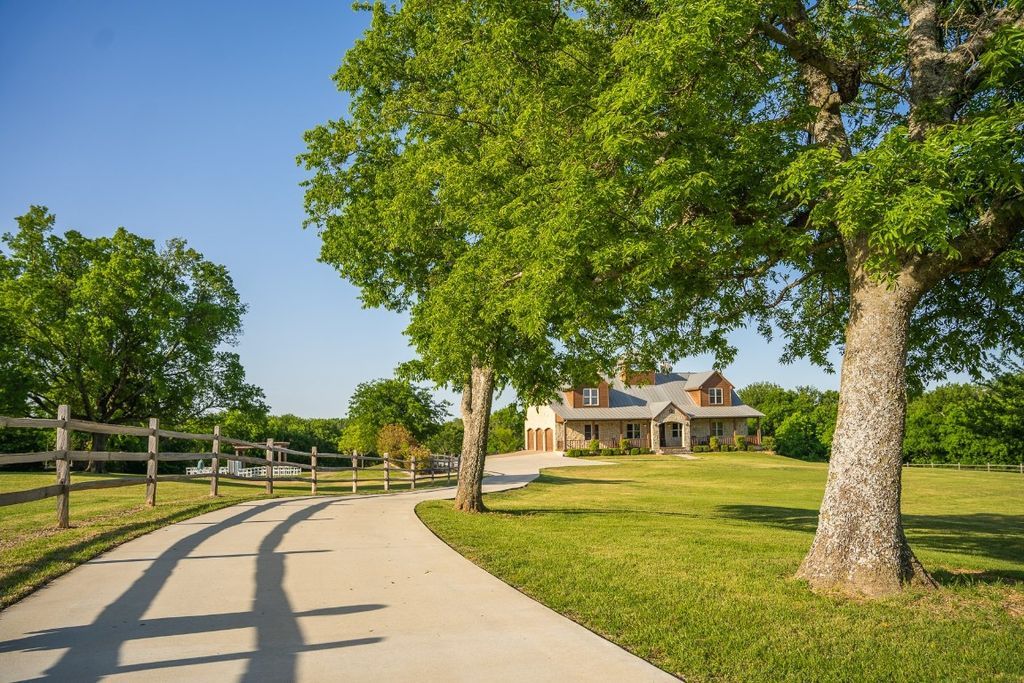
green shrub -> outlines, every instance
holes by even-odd
[[[710,451],[719,451],[721,446],[718,436],[710,436],[708,447]]]
[[[629,447],[629,441],[623,437],[619,442],[619,449],[624,452],[628,451]]]
[[[766,450],[775,451],[776,447],[776,441],[774,436],[764,436],[762,439],[762,447]]]
[[[779,427],[776,433],[776,437],[779,453],[785,456],[807,460],[816,460],[823,459],[827,454],[827,447],[819,438],[816,423],[808,416],[802,413],[793,413],[786,418]]]
[[[589,444],[589,450],[592,452],[597,452],[601,449],[599,439],[592,439]]]
[[[741,451],[747,450],[747,438],[742,435],[737,435],[735,438],[735,442],[736,450]]]
[[[629,451],[631,455],[638,455],[642,452],[640,448],[633,448]]]
[[[615,449],[605,448],[600,451],[601,456],[609,456],[616,455],[616,453]]]

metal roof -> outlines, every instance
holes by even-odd
[[[689,417],[704,418],[745,418],[764,417],[763,413],[743,403],[738,395],[732,391],[732,406],[697,406],[686,391],[698,389],[715,371],[696,373],[655,373],[655,384],[627,386],[618,378],[609,378],[609,407],[595,407],[570,408],[562,400],[549,405],[559,417],[569,420],[638,419],[654,419],[670,402]]]

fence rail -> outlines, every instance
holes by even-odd
[[[164,481],[185,481],[210,478],[210,497],[218,496],[219,479],[265,482],[267,494],[273,494],[274,482],[301,482],[310,484],[312,496],[318,493],[318,473],[351,471],[351,492],[358,493],[359,471],[369,465],[384,464],[384,490],[390,491],[393,474],[405,475],[411,489],[415,489],[417,479],[445,476],[448,483],[459,464],[458,456],[431,454],[427,462],[415,458],[395,459],[385,453],[382,458],[357,454],[319,453],[316,446],[309,452],[286,448],[269,439],[263,444],[221,435],[219,425],[208,435],[159,428],[159,419],[151,418],[148,427],[108,424],[70,418],[69,406],[63,405],[58,408],[57,419],[0,417],[0,428],[56,429],[55,450],[29,453],[0,454],[0,465],[48,462],[56,463],[56,484],[26,490],[0,493],[0,507],[56,497],[58,528],[69,527],[70,492],[146,484],[146,505],[156,506],[157,483]],[[84,461],[123,462],[147,462],[147,475],[72,482],[71,463]],[[146,452],[73,450],[70,446],[73,432],[144,437],[148,439]],[[160,452],[161,438],[212,442],[211,452]],[[210,459],[209,466],[186,467],[185,474],[158,475],[158,462],[174,462]],[[264,451],[265,458],[221,452],[222,445]],[[349,467],[318,466],[318,459],[326,457],[350,461]],[[310,458],[310,463],[292,462],[282,458],[288,455]],[[303,471],[310,472],[310,478],[302,477]]]
[[[943,468],[972,471],[1005,472],[1010,472],[1024,474],[1024,463],[1012,464],[995,464],[991,463],[979,464],[949,463],[924,463],[904,462],[903,467],[910,468],[914,467],[925,468]]]

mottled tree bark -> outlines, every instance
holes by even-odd
[[[878,283],[867,277],[861,264],[851,267],[851,311],[846,333],[837,423],[833,441],[826,488],[815,539],[797,574],[817,590],[838,591],[851,595],[875,597],[897,592],[907,584],[935,585],[907,544],[901,520],[901,467],[906,408],[906,364],[908,329],[911,312],[927,286],[907,272],[892,283]]]
[[[464,387],[461,405],[464,432],[455,502],[455,509],[468,512],[481,512],[486,510],[482,500],[482,484],[487,446],[489,420],[493,395],[494,381],[493,369],[475,363],[472,369],[470,380]]]

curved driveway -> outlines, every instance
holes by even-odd
[[[424,499],[453,497],[454,488],[382,496],[286,498],[247,502],[171,525],[121,546],[77,568],[0,614],[0,681],[49,679],[63,681],[129,680],[222,681],[652,681],[676,679],[507,586],[443,544],[415,517],[414,506]],[[525,486],[542,467],[589,464],[544,453],[488,459],[487,491]]]

